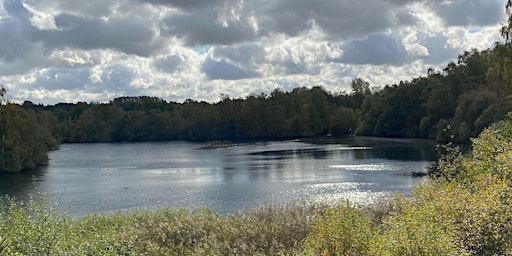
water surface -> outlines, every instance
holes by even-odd
[[[426,167],[436,156],[433,143],[428,141],[352,137],[340,139],[318,139],[303,141],[282,141],[239,144],[229,148],[207,150],[201,149],[202,144],[182,142],[63,144],[59,150],[50,153],[50,164],[36,172],[0,176],[0,195],[6,194],[23,198],[29,193],[46,192],[49,200],[71,210],[74,214],[79,216],[87,213],[106,212],[139,208],[178,207],[209,207],[224,213],[231,213],[241,209],[251,208],[264,203],[282,203],[300,199],[330,203],[347,199],[357,203],[370,203],[380,197],[396,192],[409,193],[417,183],[427,178],[414,175],[419,172],[424,172]]]

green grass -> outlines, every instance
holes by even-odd
[[[27,203],[4,197],[3,203],[9,206],[0,216],[0,255],[282,255],[299,254],[306,238],[310,232],[323,208],[303,203],[283,206],[273,205],[265,205],[251,211],[230,215],[223,215],[207,209],[186,210],[180,209],[139,210],[127,213],[103,214],[90,215],[79,219],[71,219],[65,212],[50,208],[44,200],[32,199]]]
[[[304,201],[288,205],[265,205],[253,210],[230,215],[223,215],[208,209],[185,210],[181,209],[140,210],[121,213],[91,215],[74,220],[65,212],[46,203],[43,196],[36,196],[27,202],[2,197],[0,216],[0,255],[336,255],[512,255],[512,121],[505,121],[492,126],[473,141],[473,151],[466,156],[454,151],[451,156],[444,157],[438,165],[437,177],[417,186],[412,197],[408,198],[399,195],[371,206],[362,208],[353,206],[345,201],[334,207],[311,204]]]

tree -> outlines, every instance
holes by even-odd
[[[506,14],[508,18],[508,22],[502,26],[501,31],[501,35],[505,42],[504,44],[496,43],[496,44],[492,52],[493,54],[493,59],[494,71],[505,81],[512,84],[512,20],[512,0],[507,0],[506,7],[505,5]]]
[[[6,100],[5,96],[7,92],[7,89],[2,85],[0,89],[0,105],[4,105],[6,102]]]
[[[512,42],[512,0],[507,0],[506,7],[505,5],[506,12],[508,19],[508,21],[506,25],[502,26],[501,31],[501,35],[507,44]]]
[[[354,94],[361,94],[366,95],[371,93],[370,86],[369,82],[366,81],[360,78],[356,78],[352,80],[351,85],[352,90]]]

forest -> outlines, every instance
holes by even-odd
[[[47,152],[58,147],[60,143],[124,142],[180,140],[199,141],[230,141],[273,140],[323,136],[342,136],[349,135],[431,139],[443,142],[469,143],[469,139],[478,135],[484,128],[497,121],[504,119],[511,110],[512,80],[511,69],[512,47],[509,43],[497,44],[493,49],[467,51],[460,55],[456,62],[451,62],[441,71],[429,69],[426,75],[386,86],[378,90],[372,90],[368,82],[360,78],[353,79],[350,92],[328,92],[320,86],[296,88],[288,93],[277,89],[269,94],[253,94],[244,98],[231,98],[227,95],[222,95],[222,100],[216,103],[200,102],[189,99],[182,103],[168,102],[160,98],[147,96],[116,98],[107,103],[62,103],[47,106],[26,101],[21,104],[3,102],[0,108],[0,128],[2,139],[0,167],[3,172],[31,169],[48,161]],[[5,99],[6,88],[3,88],[1,97]]]
[[[181,103],[167,101],[158,97],[146,96],[116,98],[107,103],[84,102],[49,105],[35,104],[29,101],[18,104],[6,101],[7,88],[0,87],[0,133],[1,139],[0,172],[14,172],[33,169],[48,162],[48,152],[63,143],[122,142],[183,140],[196,141],[238,141],[290,139],[320,136],[344,136],[348,135],[430,139],[442,142],[468,143],[490,125],[505,118],[512,109],[512,1],[507,1],[506,10],[509,22],[500,30],[504,43],[497,42],[492,49],[466,51],[458,56],[456,61],[449,62],[443,70],[428,69],[425,75],[374,90],[368,82],[360,78],[353,78],[350,92],[328,92],[321,86],[295,88],[291,91],[276,89],[269,94],[252,94],[244,98],[232,98],[227,95],[221,95],[221,100],[215,103],[201,102],[189,99]]]

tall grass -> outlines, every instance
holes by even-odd
[[[0,255],[281,255],[300,254],[305,240],[323,209],[324,208],[304,203],[285,205],[265,205],[251,211],[228,215],[223,215],[207,209],[186,210],[180,209],[139,210],[127,213],[103,214],[89,215],[79,219],[71,219],[66,213],[50,207],[44,200],[31,198],[27,203],[9,198],[3,198],[3,203],[8,206],[0,214]]]
[[[442,158],[437,177],[418,186],[410,199],[399,195],[375,205],[363,208],[352,206],[345,201],[334,207],[326,207],[308,203],[304,201],[288,205],[265,205],[253,210],[230,215],[223,215],[208,209],[183,210],[179,209],[140,210],[124,213],[90,215],[79,219],[71,219],[67,213],[46,203],[44,197],[33,197],[25,202],[6,197],[1,199],[0,224],[0,255],[236,255],[512,255],[512,120],[493,125],[472,142],[474,147],[472,154],[464,155],[454,152],[451,156]]]

